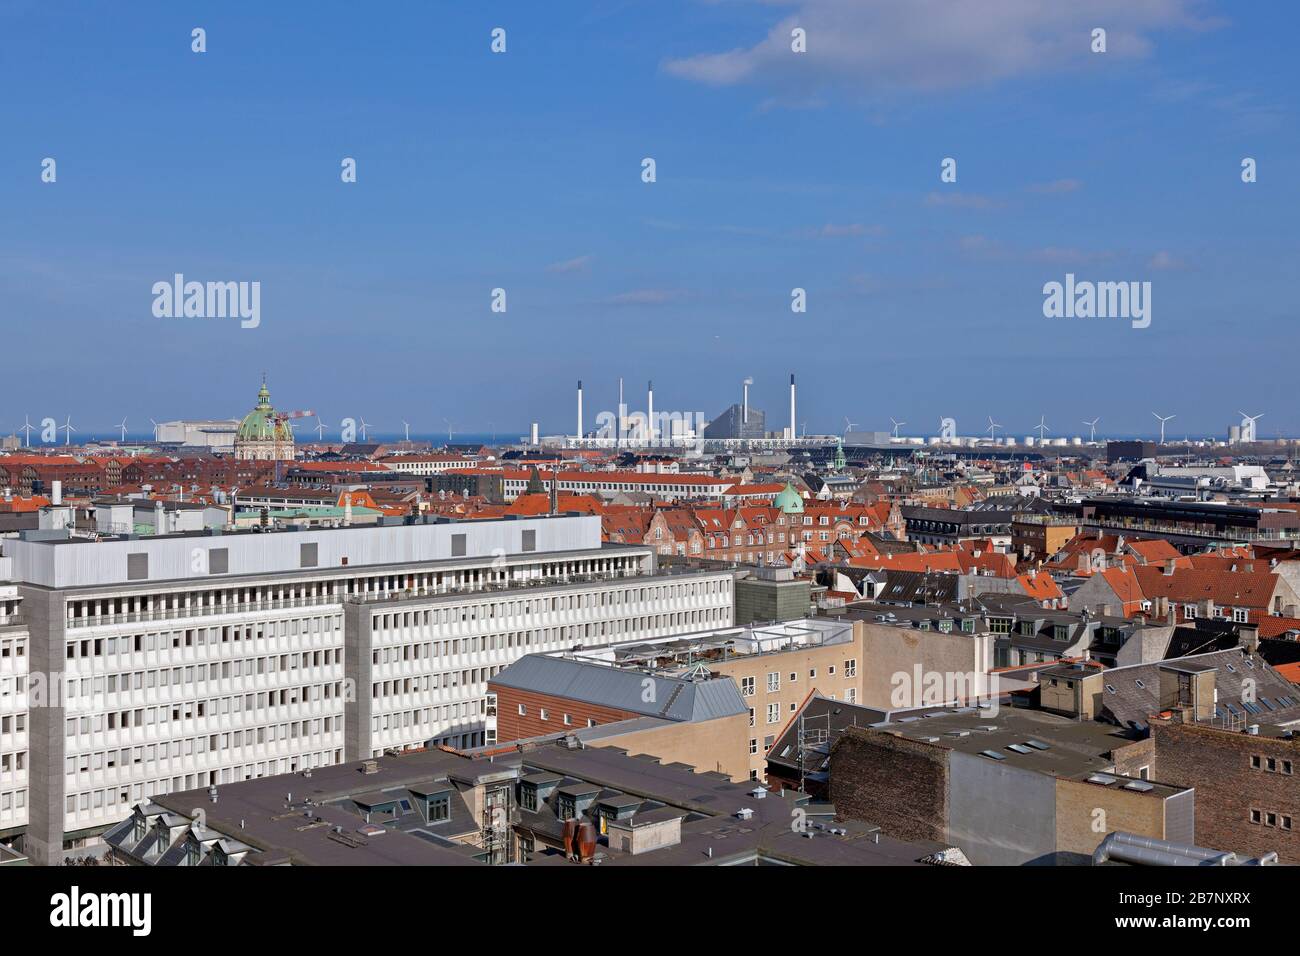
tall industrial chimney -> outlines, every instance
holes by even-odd
[[[626,431],[627,425],[627,421],[626,406],[624,400],[623,380],[620,376],[619,383],[619,397],[617,421],[616,447],[620,447]]]
[[[648,383],[647,434],[648,442],[653,444],[655,439],[655,425],[654,412],[653,389],[653,382],[651,379]]]
[[[797,438],[796,421],[796,392],[795,375],[791,372],[790,379],[790,415],[789,436],[792,441]]]
[[[577,388],[577,438],[580,439],[584,436],[583,423],[583,388],[582,381],[578,379]]]

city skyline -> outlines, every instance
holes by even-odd
[[[1224,435],[1239,402],[1269,411],[1261,435],[1300,435],[1300,415],[1286,399],[1287,350],[1268,346],[1295,316],[1285,277],[1296,250],[1283,212],[1296,202],[1294,98],[1285,39],[1297,14],[1280,3],[1243,11],[1211,2],[1101,3],[1085,12],[1027,13],[1001,1],[952,20],[945,40],[927,37],[915,13],[823,0],[789,4],[721,3],[601,4],[565,12],[508,4],[485,11],[404,9],[392,20],[355,22],[338,3],[300,19],[241,5],[210,10],[92,7],[75,23],[29,3],[0,11],[9,31],[39,40],[12,49],[0,76],[42,78],[12,112],[0,174],[9,184],[0,286],[15,317],[8,344],[30,358],[12,371],[9,416],[76,417],[107,433],[119,421],[237,414],[256,370],[267,369],[279,400],[411,422],[424,407],[482,433],[491,421],[567,432],[573,379],[612,399],[617,381],[655,380],[667,406],[718,413],[752,375],[755,405],[779,417],[788,370],[799,373],[809,431],[836,432],[845,415],[865,429],[888,430],[890,415],[924,423],[973,405],[1017,433],[1036,423],[1096,418],[1111,435],[1155,435],[1148,409],[1178,405],[1174,435]],[[260,323],[155,316],[153,287],[179,274],[201,282],[261,283]],[[1110,319],[1045,318],[1044,285],[1081,282],[1151,282],[1149,328]],[[1019,425],[988,376],[1000,368],[1035,385]],[[1242,380],[1233,399],[1181,384],[1205,360]],[[807,24],[809,52],[797,67],[776,54],[789,21]],[[105,377],[142,359],[150,369],[107,403],[99,394]],[[1110,27],[1106,54],[1087,51],[1093,20]],[[885,27],[900,38],[889,56],[870,41]],[[207,52],[191,52],[190,31],[202,24]],[[1243,157],[1258,161],[1258,180],[1242,182]],[[806,290],[807,312],[791,312],[791,290]],[[340,181],[340,162],[355,159],[357,182]],[[507,30],[506,52],[493,54],[491,30]],[[509,295],[505,313],[490,311],[496,288]],[[956,159],[956,182],[941,180],[943,160]],[[57,180],[42,182],[44,159],[57,160]],[[656,159],[656,181],[642,182],[644,158]],[[432,81],[450,69],[462,80],[445,88]],[[918,368],[941,385],[916,389]]]

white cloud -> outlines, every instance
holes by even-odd
[[[755,81],[808,91],[830,84],[868,95],[899,90],[945,90],[996,83],[1007,79],[1076,66],[1088,59],[1141,57],[1151,53],[1153,34],[1162,30],[1210,28],[1216,23],[1200,15],[1205,0],[1093,0],[1087,4],[1062,0],[792,0],[768,5],[793,8],[793,13],[776,23],[765,38],[754,45],[667,61],[663,68],[672,75],[720,87]],[[1090,52],[1091,30],[1099,25],[1107,29],[1107,53]],[[797,26],[807,31],[807,53],[791,51],[791,30]]]
[[[547,272],[562,274],[587,271],[593,259],[592,255],[582,255],[569,260],[553,263],[547,266]]]
[[[1083,183],[1078,179],[1064,178],[1049,182],[1030,185],[1028,188],[1031,192],[1043,194],[1058,194],[1075,192],[1083,188]]]
[[[990,197],[978,194],[965,193],[953,191],[931,192],[925,197],[924,204],[930,207],[944,207],[987,210],[998,207],[999,203]]]
[[[664,289],[640,289],[614,295],[605,300],[606,305],[660,305],[678,301],[684,297],[685,293],[680,290]]]
[[[1161,271],[1171,271],[1180,270],[1186,267],[1184,261],[1165,250],[1160,250],[1154,254],[1147,264],[1149,269]]]

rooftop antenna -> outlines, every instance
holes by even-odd
[[[70,445],[70,434],[77,430],[71,425],[70,416],[68,416],[64,426],[60,426],[61,429],[65,430],[65,445]]]
[[[1100,419],[1098,416],[1091,421],[1084,421],[1081,423],[1090,427],[1090,444],[1095,442],[1095,428]]]
[[[996,423],[990,415],[988,418],[989,424],[988,432],[992,441],[996,443],[996,430],[1003,427],[1000,423]]]
[[[1153,416],[1160,421],[1160,435],[1159,444],[1163,445],[1165,442],[1165,426],[1167,422],[1175,418],[1177,415],[1161,416],[1158,413],[1152,412]]]

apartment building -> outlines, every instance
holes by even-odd
[[[0,736],[0,747],[21,754],[25,777],[0,775],[0,790],[13,784],[13,812],[0,833],[24,832],[24,850],[36,863],[58,863],[64,850],[87,846],[138,803],[161,794],[304,770],[433,742],[467,747],[484,742],[487,679],[522,654],[649,635],[662,636],[732,623],[731,575],[726,572],[661,573],[650,548],[602,545],[597,517],[551,517],[459,523],[439,518],[386,518],[377,526],[75,538],[64,532],[28,532],[3,543],[12,581],[27,621],[24,655],[0,659],[0,674],[27,668],[15,697],[11,736]],[[31,746],[19,751],[19,716]]]
[[[737,628],[715,628],[682,636],[617,643],[578,652],[551,654],[571,667],[543,667],[531,657],[492,681],[489,690],[496,697],[501,742],[577,727],[594,726],[651,718],[679,722],[672,735],[613,742],[622,748],[637,746],[658,757],[721,770],[736,779],[766,780],[766,754],[799,706],[812,694],[853,702],[863,693],[862,626],[824,618]],[[687,706],[711,684],[721,680],[735,686],[724,702],[701,710]],[[738,719],[705,724],[704,719],[729,718],[734,713]]]
[[[665,501],[703,498],[720,499],[735,481],[706,474],[666,474],[629,471],[560,471],[540,473],[540,478],[547,487],[554,481],[559,492],[594,495],[608,499],[624,493],[643,492]],[[533,474],[527,470],[479,467],[473,468],[450,469],[442,473],[447,479],[481,474],[499,479],[504,500],[508,502],[525,493]]]
[[[29,754],[28,739],[28,719],[26,693],[28,653],[28,637],[17,587],[9,581],[11,561],[0,557],[0,836],[25,822],[28,795],[27,784]]]

